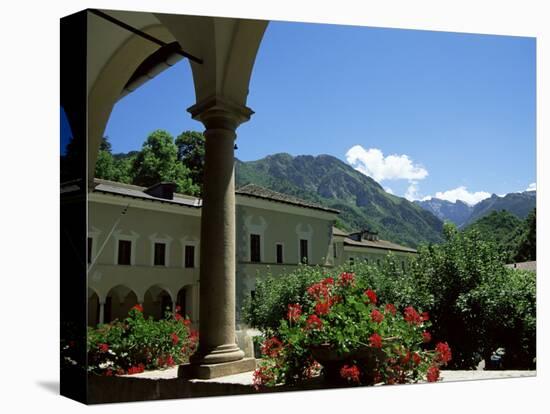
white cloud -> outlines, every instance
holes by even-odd
[[[536,182],[534,183],[529,184],[529,186],[523,191],[536,191]]]
[[[434,197],[440,199],[449,201],[455,203],[458,199],[468,204],[473,205],[491,196],[491,194],[487,192],[483,191],[473,192],[469,192],[465,186],[461,186],[454,189],[441,192],[437,192]]]
[[[388,187],[384,188],[384,190],[388,193],[393,195],[394,193],[392,189]]]
[[[405,154],[400,155],[394,154],[385,157],[381,150],[374,148],[366,149],[359,145],[355,145],[348,150],[346,154],[346,159],[351,166],[360,172],[372,178],[376,181],[405,179],[408,180],[422,180],[428,176],[428,171],[419,164],[413,164],[412,160]]]
[[[418,183],[415,181],[411,181],[408,187],[404,196],[407,200],[412,201],[421,199],[418,192]]]

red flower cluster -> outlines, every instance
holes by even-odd
[[[422,323],[422,318],[420,315],[412,306],[409,306],[405,308],[404,313],[404,318],[408,323],[412,324],[416,324],[418,325]]]
[[[437,344],[435,349],[437,354],[436,359],[437,361],[442,363],[445,364],[449,362],[452,358],[451,350],[448,344],[445,342],[443,343],[441,342]]]
[[[288,306],[287,317],[291,322],[295,322],[299,319],[302,314],[302,308],[300,304],[289,304]]]
[[[355,282],[355,277],[353,273],[348,272],[344,272],[340,274],[340,278],[339,282],[341,286],[346,286],[353,285]]]
[[[390,304],[386,304],[385,307],[385,311],[392,314],[394,317],[396,314],[397,310],[395,306],[396,305]]]
[[[423,342],[425,343],[429,343],[430,342],[432,338],[430,333],[428,331],[424,331],[422,334],[423,338]]]
[[[373,309],[371,312],[370,316],[373,321],[377,323],[381,323],[383,321],[384,317],[384,315],[377,309]]]
[[[307,293],[316,300],[320,300],[329,296],[329,288],[330,284],[329,284],[321,282],[313,284],[307,288]]]
[[[99,351],[103,353],[107,352],[109,349],[109,345],[105,343],[102,343],[98,344]]]
[[[382,346],[382,338],[379,334],[375,333],[371,335],[369,339],[370,343],[370,346],[374,348],[381,348]]]
[[[173,345],[177,345],[178,341],[179,343],[179,338],[177,334],[175,333],[171,333],[171,337],[172,343]]]
[[[364,292],[364,293],[369,299],[370,303],[375,304],[377,303],[377,296],[375,292],[373,290],[369,289]]]
[[[274,373],[269,371],[268,367],[264,366],[261,366],[254,371],[253,376],[253,385],[256,390],[259,390],[262,385],[264,385],[270,381],[274,379]]]
[[[306,321],[306,329],[310,330],[311,329],[322,329],[323,325],[322,321],[318,316],[313,314],[314,315],[310,315]]]
[[[175,365],[175,362],[172,356],[173,355],[169,355],[165,358],[161,357],[163,356],[158,357],[157,362],[158,366],[162,367],[167,366],[169,366],[170,367]]]
[[[429,319],[429,313],[427,312],[422,312],[421,317],[422,320],[424,321],[428,321]]]
[[[430,382],[435,382],[439,379],[440,371],[438,367],[434,365],[428,368],[427,375],[427,381]]]
[[[281,351],[283,347],[283,343],[276,337],[270,337],[272,338],[267,339],[262,343],[261,350],[262,354],[266,356],[274,358],[279,356],[280,352]]]
[[[145,368],[144,364],[141,363],[135,366],[132,366],[127,370],[127,374],[131,375],[143,372],[145,369]]]
[[[140,312],[143,312],[143,306],[141,304],[137,304],[130,309],[132,310],[136,310]]]
[[[355,365],[350,366],[346,365],[344,365],[340,370],[340,375],[342,378],[347,380],[351,382],[359,383],[360,381],[360,372],[359,368]]]
[[[418,366],[421,362],[421,358],[419,354],[416,352],[414,353],[413,353],[412,357],[414,365]]]
[[[331,277],[327,277],[321,281],[321,283],[327,286],[332,285],[330,286],[334,285],[334,279]]]
[[[329,313],[331,305],[330,301],[324,301],[322,302],[317,302],[317,304],[315,306],[315,313],[317,313],[319,315],[326,315]]]

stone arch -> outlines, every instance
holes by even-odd
[[[114,105],[120,98],[124,87],[140,64],[159,49],[158,45],[145,40],[135,34],[127,38],[114,52],[101,68],[97,70],[97,75],[91,81],[88,93],[88,177],[94,177],[96,159],[102,137]],[[162,25],[157,23],[140,28],[140,30],[166,43],[173,43],[174,39],[170,32]],[[93,60],[93,55],[89,55],[89,60]]]
[[[109,290],[106,296],[105,307],[105,322],[110,322],[116,319],[122,320],[127,316],[130,309],[138,303],[138,297],[132,289],[124,285],[117,285]]]
[[[164,317],[166,310],[173,310],[175,299],[169,288],[159,284],[151,285],[145,292],[143,301],[144,315],[146,317],[152,317],[156,320],[162,319]]]
[[[181,287],[178,291],[176,296],[176,300],[175,304],[180,307],[180,315],[188,317],[192,319],[192,320],[196,318],[196,315],[193,314],[193,285],[186,285]]]
[[[87,304],[87,322],[88,326],[96,326],[100,321],[100,299],[99,295],[95,289],[88,287]]]

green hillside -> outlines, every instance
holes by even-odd
[[[324,205],[341,211],[339,219],[344,228],[348,230],[356,230],[367,227],[380,232],[382,238],[414,247],[423,242],[441,242],[442,221],[429,212],[403,198],[388,194],[377,182],[355,170],[347,164],[336,158],[328,155],[311,156],[307,155],[293,157],[288,154],[273,154],[257,161],[243,162],[236,160],[236,180],[238,186],[252,183]]]

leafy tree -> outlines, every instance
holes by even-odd
[[[517,250],[516,254],[514,258],[516,262],[536,260],[536,208],[529,213],[526,219],[523,232],[519,238],[518,243]]]
[[[158,130],[151,133],[143,145],[141,150],[133,161],[132,166],[134,173],[133,183],[137,185],[148,187],[162,181],[168,181],[175,182],[177,186],[177,191],[192,195],[199,194],[199,186],[195,184],[191,178],[189,169],[177,160],[177,149],[172,136],[167,132],[162,130]]]
[[[195,184],[202,188],[205,154],[205,139],[202,133],[194,131],[185,131],[177,137],[175,141],[178,151],[178,160],[182,162],[189,170],[189,176]]]

